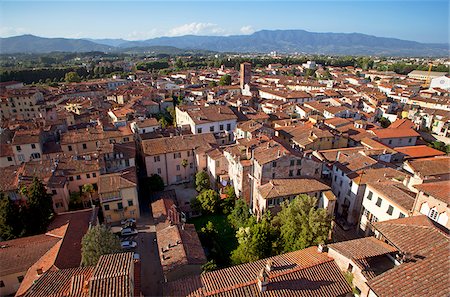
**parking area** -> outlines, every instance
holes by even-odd
[[[140,255],[141,265],[141,290],[144,296],[162,296],[162,287],[163,275],[156,242],[156,237],[155,228],[152,221],[152,218],[148,216],[144,216],[137,220],[136,228],[138,231],[138,235],[122,237],[121,240],[129,240],[136,241],[138,247],[126,250],[128,251],[134,251]]]

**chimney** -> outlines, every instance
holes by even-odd
[[[320,253],[327,252],[328,248],[326,245],[321,243],[321,244],[318,245],[318,252]]]
[[[258,287],[260,292],[264,292],[267,290],[267,286],[269,281],[269,276],[265,266],[260,272],[258,278]]]

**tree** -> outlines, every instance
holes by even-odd
[[[97,225],[88,230],[88,232],[82,237],[82,266],[91,266],[96,265],[101,255],[109,254],[119,252],[121,249],[120,241],[118,237],[111,232],[108,228],[103,225]]]
[[[220,204],[220,199],[219,194],[215,191],[210,189],[208,190],[204,190],[196,197],[192,199],[191,204],[193,208],[202,212],[203,213],[209,213],[213,214],[217,212],[219,208]]]
[[[274,219],[274,226],[278,227],[280,233],[278,245],[282,251],[287,252],[305,248],[325,242],[327,240],[331,225],[331,221],[327,214],[325,209],[320,208],[316,210],[317,202],[317,198],[302,194],[296,197],[292,202],[286,201],[282,202],[282,209]]]
[[[198,171],[196,175],[196,182],[195,180],[196,185],[196,189],[198,192],[202,192],[203,190],[210,189],[210,182],[208,174],[204,171]]]
[[[242,227],[237,231],[236,236],[238,240],[238,248],[231,253],[231,259],[234,265],[238,264],[252,262],[272,255],[273,247],[273,243],[275,240],[275,231],[270,222],[270,211],[267,216],[266,214],[258,223],[254,217],[250,219],[247,227]]]
[[[72,71],[65,74],[65,81],[69,83],[76,82],[80,82],[81,80],[81,79],[77,72]]]
[[[74,210],[83,209],[83,205],[81,196],[79,192],[77,191],[78,192],[74,192],[70,193],[69,202],[69,210]]]
[[[202,266],[202,273],[213,271],[218,269],[218,267],[215,261],[213,260],[211,260],[209,261],[203,265]]]
[[[379,121],[382,127],[382,128],[386,128],[390,126],[389,125],[392,123],[389,121],[390,120],[384,117],[381,117]]]
[[[92,197],[92,193],[96,192],[95,191],[94,188],[92,184],[84,184],[82,188],[82,192],[88,195],[90,200],[90,204],[92,208],[93,205]]]
[[[228,216],[228,220],[232,226],[236,229],[238,229],[247,225],[247,223],[250,217],[249,207],[243,199],[237,199],[234,207],[230,214]]]
[[[181,58],[178,58],[175,63],[174,66],[178,69],[182,69],[184,67],[184,63]]]
[[[163,127],[163,129],[169,126],[169,123],[165,117],[161,117],[158,122],[161,126],[162,129]]]
[[[6,196],[2,193],[0,193],[0,240],[8,240],[13,239],[20,236],[23,229],[23,225],[21,224],[21,220],[19,216],[19,207],[15,204]]]
[[[224,188],[224,193],[225,193],[227,197],[225,199],[221,200],[221,207],[223,214],[228,214],[233,210],[235,203],[236,199],[236,195],[233,186],[228,186]]]
[[[217,82],[213,81],[210,81],[208,84],[209,87],[214,88],[212,87],[217,87]]]
[[[152,174],[151,176],[147,178],[145,182],[147,186],[149,191],[162,191],[164,188],[164,182],[160,175],[156,174]]]
[[[41,233],[45,232],[49,223],[52,218],[53,214],[53,206],[52,197],[47,191],[43,183],[36,177],[35,177],[30,185],[21,189],[21,194],[26,197],[26,215],[24,218],[26,222],[25,227],[26,231],[25,232],[26,235],[32,235]]]
[[[219,85],[222,86],[231,85],[232,79],[231,81],[231,76],[227,74],[225,75],[224,75],[220,78]]]

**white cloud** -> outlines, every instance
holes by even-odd
[[[28,33],[26,29],[24,28],[5,27],[0,27],[0,36],[5,37],[7,37],[21,35]]]
[[[246,26],[244,26],[240,28],[240,32],[243,34],[251,34],[255,32],[254,28],[252,26],[248,25]]]
[[[226,31],[224,29],[213,23],[200,23],[195,22],[187,24],[186,24],[170,29],[168,33],[169,36],[173,36],[190,35],[190,34],[197,35],[225,35]]]

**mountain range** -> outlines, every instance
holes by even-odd
[[[202,50],[220,52],[251,53],[267,53],[273,51],[284,53],[297,53],[343,55],[407,56],[449,56],[449,44],[429,44],[391,38],[379,37],[358,33],[317,33],[300,30],[262,30],[249,35],[215,36],[205,36],[189,35],[173,37],[161,37],[138,41],[129,41],[121,39],[80,39],[58,38],[46,38],[30,35],[26,35],[4,38],[0,38],[0,53],[46,53],[55,51],[72,52],[102,51],[107,52],[125,52],[130,50],[137,51],[156,46],[173,47],[183,50]]]

